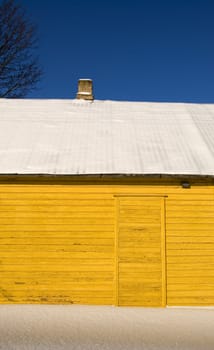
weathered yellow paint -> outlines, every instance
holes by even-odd
[[[214,179],[190,177],[191,189],[183,189],[180,185],[182,178],[167,177],[163,178],[119,177],[76,177],[0,176],[0,303],[70,303],[159,306],[170,305],[214,305]]]

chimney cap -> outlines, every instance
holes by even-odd
[[[92,81],[92,79],[86,78],[81,78],[77,81]]]
[[[79,79],[78,82],[78,91],[76,97],[77,99],[92,100],[94,99],[93,92],[93,84],[92,79]]]

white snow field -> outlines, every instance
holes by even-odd
[[[180,350],[214,350],[214,309],[196,308],[171,308],[161,309],[147,308],[99,306],[35,305],[2,305],[0,308],[0,350],[44,350],[48,349],[55,350],[97,350],[124,350],[129,349],[136,350],[140,349],[145,350],[150,350],[154,349],[163,350],[173,349]]]

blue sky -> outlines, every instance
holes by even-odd
[[[93,78],[95,99],[154,101],[214,102],[214,0],[138,0],[127,1],[113,0],[103,1],[89,0],[20,0],[38,27],[39,41],[38,53],[44,70],[44,77],[37,90],[28,97],[39,98],[74,98],[77,88],[77,82],[79,78]]]

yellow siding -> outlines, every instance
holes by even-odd
[[[167,244],[168,294],[168,305],[214,305],[214,262],[213,258],[214,254],[214,200],[203,201],[203,207],[199,201],[195,201],[192,207],[188,200],[180,202],[172,200],[168,200],[167,213]]]
[[[37,186],[13,186],[13,188],[2,187],[0,193],[0,220],[1,280],[0,299],[2,303],[64,303],[113,304],[114,262],[114,202],[110,195],[107,199],[101,197],[90,200],[88,195],[82,196],[72,193],[69,186],[65,187],[59,186],[52,188],[48,186],[43,187]]]
[[[161,240],[157,240],[157,233],[154,227],[150,231],[149,226],[151,220],[158,226],[160,222],[160,208],[153,206],[143,211],[140,208],[142,201],[136,197],[133,202],[125,196],[146,196],[157,197],[156,202],[165,196],[165,213],[161,208],[162,222],[165,221],[166,242],[166,267],[162,263],[161,271],[166,268],[167,305],[214,305],[214,180],[201,180],[189,179],[192,184],[191,189],[183,189],[180,185],[180,179],[167,178],[163,179],[125,178],[65,178],[13,177],[13,183],[10,177],[1,177],[0,181],[0,303],[59,303],[116,304],[119,272],[118,263],[118,248],[120,244],[120,237],[116,237],[118,222],[122,218],[123,224],[130,229],[124,231],[122,241],[124,254],[132,252],[136,255],[136,260],[127,265],[125,269],[142,268],[148,275],[155,266],[154,260],[149,261],[151,265],[141,266],[140,256],[148,252],[152,260],[160,250]],[[146,225],[150,235],[148,242],[131,231],[135,224]],[[120,219],[117,207],[118,196],[124,196],[122,201],[127,211]],[[159,278],[159,271],[155,271],[154,278]],[[150,290],[147,296],[152,297],[154,291]]]

